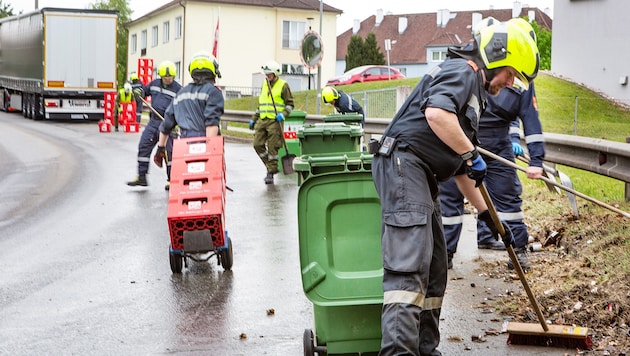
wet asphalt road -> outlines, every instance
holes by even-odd
[[[297,220],[297,185],[295,176],[277,176],[275,185],[263,184],[264,169],[249,143],[226,141],[227,183],[234,191],[227,194],[226,226],[234,246],[234,264],[231,271],[224,271],[213,256],[208,263],[191,263],[180,276],[171,273],[168,256],[169,237],[166,222],[167,193],[163,189],[166,173],[151,164],[148,188],[130,188],[124,183],[136,175],[135,155],[139,135],[128,133],[99,133],[96,123],[63,123],[30,121],[17,114],[0,113],[0,355],[302,355],[304,328],[315,329],[311,302],[303,294],[300,274]],[[563,355],[565,351],[505,345],[505,335],[488,336],[485,343],[470,343],[470,337],[502,326],[496,315],[478,312],[485,300],[507,288],[518,288],[517,282],[506,287],[474,273],[476,258],[502,258],[496,252],[475,250],[473,237],[463,238],[444,302],[441,351],[446,355]]]

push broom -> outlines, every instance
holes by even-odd
[[[568,348],[591,349],[593,344],[588,334],[588,328],[563,325],[548,325],[545,320],[542,314],[541,309],[527,282],[524,272],[519,262],[512,245],[508,245],[507,248],[508,253],[531,304],[538,318],[540,325],[527,323],[509,322],[507,327],[508,337],[507,344],[514,344],[564,347]],[[503,236],[505,232],[503,224],[499,220],[498,215],[483,182],[479,187],[493,221],[499,232]]]

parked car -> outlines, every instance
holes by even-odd
[[[406,78],[398,69],[386,66],[370,65],[366,65],[364,66],[356,67],[346,72],[342,75],[328,80],[327,86],[345,85],[362,82],[367,82],[387,80],[402,79]]]

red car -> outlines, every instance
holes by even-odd
[[[405,79],[406,77],[396,68],[386,66],[370,65],[363,66],[357,67],[346,72],[342,75],[328,80],[327,86],[345,85],[350,84],[364,82],[380,81],[384,80]]]

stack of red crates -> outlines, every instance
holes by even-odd
[[[139,132],[139,123],[136,122],[136,105],[135,100],[130,103],[121,103],[121,110],[119,114],[119,125],[124,127],[124,132],[129,132],[134,133]]]
[[[104,116],[103,120],[98,122],[99,128],[99,132],[111,132],[111,126],[114,119],[115,102],[116,92],[104,92],[104,101],[103,105],[104,109]]]
[[[209,230],[214,247],[220,247],[225,245],[225,220],[224,216],[226,185],[226,177],[224,153],[224,142],[222,136],[179,139],[174,140],[167,216],[172,250],[184,250],[184,231]]]
[[[139,58],[138,61],[138,72],[137,70],[139,80],[144,84],[142,85],[147,85],[153,78],[153,59],[145,58]]]

